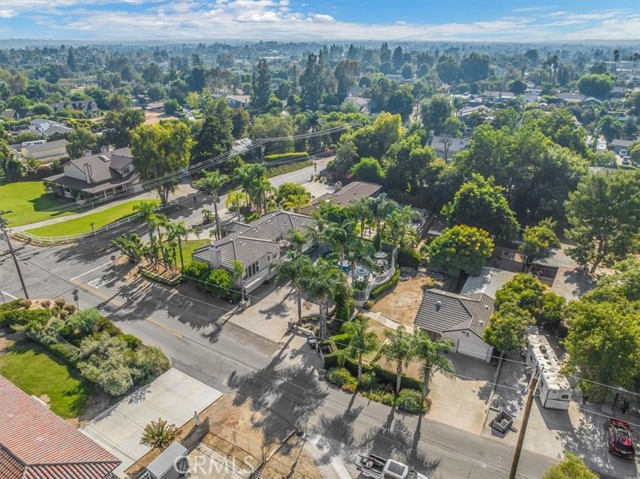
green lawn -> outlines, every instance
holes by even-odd
[[[191,256],[194,251],[199,248],[210,243],[210,239],[199,239],[195,240],[188,240],[182,242],[183,257],[185,268],[193,261]],[[180,262],[179,252],[177,252],[176,256],[178,263],[178,267]]]
[[[27,181],[0,185],[0,209],[5,210],[10,210],[13,212],[6,215],[10,226],[15,226],[28,224],[66,215],[74,214],[78,210],[70,211],[60,211],[60,208],[74,203],[73,202],[64,200],[51,193],[47,193],[42,181]]]
[[[42,237],[53,237],[88,233],[92,231],[91,224],[94,223],[95,229],[98,229],[123,218],[133,213],[134,206],[142,202],[138,200],[133,200],[110,208],[80,217],[57,223],[28,230],[27,232]],[[156,204],[160,204],[158,200],[147,200]]]
[[[72,418],[81,415],[85,410],[91,391],[91,385],[69,366],[53,357],[43,347],[29,340],[14,344],[7,353],[0,356],[0,374],[12,382],[21,389],[31,395],[39,397],[44,395],[48,396],[51,410],[63,418]]]

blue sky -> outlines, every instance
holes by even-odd
[[[264,40],[304,40],[315,41],[366,40],[454,40],[539,41],[634,40],[640,38],[640,0],[446,0],[0,0],[0,39],[62,39],[124,41],[159,41]]]

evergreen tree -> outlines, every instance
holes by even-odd
[[[266,113],[269,107],[269,103],[271,96],[271,76],[267,62],[265,59],[260,59],[258,63],[257,70],[253,75],[252,84],[252,88],[251,109],[258,113]]]

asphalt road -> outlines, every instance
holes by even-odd
[[[210,301],[189,290],[181,289],[182,295],[167,287],[139,279],[128,283],[124,278],[128,266],[115,266],[110,258],[118,253],[109,245],[109,236],[98,236],[74,245],[46,249],[17,245],[20,265],[31,297],[40,298],[72,297],[72,289],[79,289],[78,302],[81,308],[97,307],[124,331],[136,335],[146,343],[161,347],[176,368],[224,392],[235,391],[237,403],[251,402],[253,408],[265,415],[261,424],[267,437],[281,437],[293,427],[301,426],[318,431],[330,446],[328,456],[339,454],[347,465],[357,452],[369,451],[405,460],[428,474],[429,478],[464,478],[487,479],[507,477],[514,449],[496,440],[473,434],[439,423],[401,414],[387,407],[329,387],[309,373],[307,365],[312,363],[311,352],[306,345],[302,351],[293,351],[225,320],[231,305]],[[0,287],[6,299],[22,295],[13,262],[7,254],[0,255]],[[518,477],[536,479],[556,460],[524,451],[521,458]],[[302,170],[279,180],[306,182],[311,174]],[[290,360],[301,354],[309,359],[300,364]]]

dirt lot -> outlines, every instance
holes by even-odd
[[[156,124],[163,120],[177,120],[178,118],[174,116],[158,112],[153,112],[145,111],[145,124]]]
[[[422,273],[416,273],[404,281],[401,279],[395,289],[388,293],[373,306],[372,311],[378,312],[387,318],[398,323],[408,326],[412,326],[421,303],[424,290],[432,287],[436,284],[432,278]],[[400,278],[406,276],[404,270]]]
[[[226,394],[200,416],[210,416],[211,426],[211,431],[203,440],[201,444],[222,455],[235,457],[237,464],[247,463],[254,466],[259,464],[262,454],[269,455],[278,444],[265,442],[265,437],[261,429],[257,425],[262,421],[262,414],[258,411],[254,411],[248,402],[238,406],[233,404],[234,394]],[[297,460],[294,475],[290,476],[294,464],[304,440],[294,435],[268,462],[260,477],[274,479],[293,477],[304,479],[321,479],[323,475],[316,465],[311,452],[314,448],[307,444]],[[283,428],[290,427],[283,420]]]

